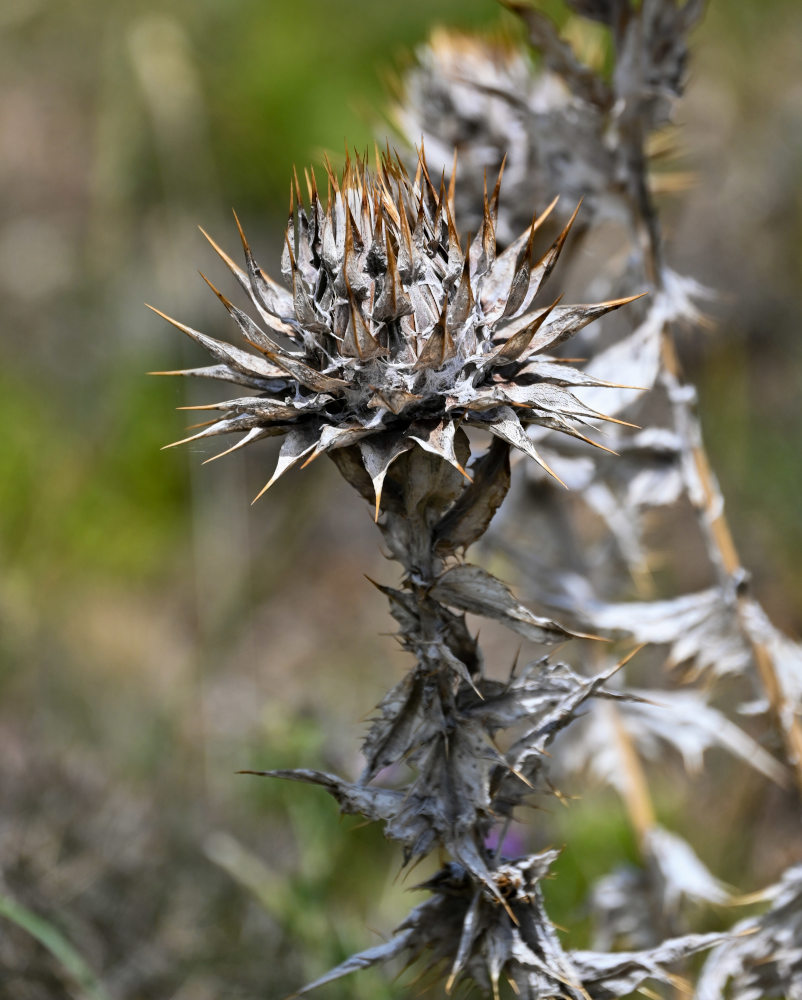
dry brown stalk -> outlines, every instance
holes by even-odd
[[[736,579],[743,571],[708,456],[704,448],[698,423],[690,413],[685,413],[686,431],[695,427],[698,439],[691,443],[690,450],[704,497],[704,505],[697,509],[700,527],[718,558],[719,572],[725,582]],[[796,783],[802,793],[802,725],[796,716],[784,727],[781,718],[783,695],[773,659],[765,644],[756,639],[746,624],[748,596],[746,588],[740,586],[737,590],[738,619],[744,639],[752,649],[759,678],[780,731],[784,737],[788,759],[793,769]],[[672,332],[667,324],[663,329],[662,356],[667,381],[677,387],[682,385],[681,369]]]

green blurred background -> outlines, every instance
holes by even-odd
[[[192,348],[142,305],[147,300],[200,329],[226,336],[227,319],[196,273],[199,266],[227,290],[221,268],[195,227],[201,223],[228,250],[238,245],[229,208],[235,207],[264,266],[277,271],[292,166],[319,161],[322,151],[368,146],[380,124],[386,79],[435,25],[494,26],[502,18],[492,0],[411,0],[391,4],[319,0],[130,0],[5,0],[0,11],[0,425],[0,889],[67,935],[115,998],[278,998],[353,950],[378,940],[365,926],[387,931],[413,900],[394,879],[399,856],[375,831],[343,820],[322,793],[233,776],[237,767],[318,766],[354,773],[361,720],[403,667],[381,598],[363,578],[388,576],[367,511],[323,462],[287,477],[253,509],[248,502],[270,474],[270,447],[201,467],[209,449],[159,450],[183,430],[174,408],[200,399],[198,388],[144,373],[197,363]],[[680,110],[684,155],[697,183],[668,213],[671,263],[721,291],[715,331],[683,338],[685,365],[698,388],[708,440],[744,560],[776,622],[797,636],[802,630],[802,402],[799,281],[802,238],[802,75],[799,62],[802,10],[796,0],[715,0],[696,38],[690,91]],[[553,903],[557,917],[573,922],[589,878],[633,853],[630,835],[614,802],[583,808],[577,851]],[[0,997],[21,1000],[82,995],[75,979],[34,939],[5,920],[0,928]],[[329,999],[405,996],[414,992],[370,974],[324,993]],[[745,850],[730,846],[734,865]]]

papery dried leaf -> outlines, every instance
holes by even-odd
[[[280,450],[276,467],[272,476],[255,499],[259,499],[285,472],[315,448],[319,435],[318,428],[312,424],[289,430]]]
[[[251,374],[244,374],[225,364],[169,371],[157,372],[150,372],[151,375],[163,375],[197,377],[229,382],[255,389],[269,390],[283,387],[286,374],[276,365],[273,374],[270,378],[261,377]]]
[[[384,480],[388,470],[393,461],[412,446],[412,442],[388,434],[386,438],[373,437],[370,441],[361,441],[360,446],[363,464],[372,482],[375,493],[375,519],[379,517]]]
[[[422,710],[424,681],[420,675],[408,674],[384,697],[377,707],[379,715],[372,724],[362,746],[362,751],[367,763],[362,776],[363,781],[370,780],[384,768],[403,760],[410,751],[419,744],[421,737],[419,731],[423,723]]]
[[[335,450],[328,454],[343,477],[364,499],[373,505],[375,498],[375,488],[364,466],[359,445]]]
[[[402,496],[407,525],[396,523],[396,527],[406,532],[410,552],[423,546],[429,551],[430,543],[430,532],[434,525],[453,504],[465,488],[467,480],[463,472],[458,469],[469,456],[467,439],[461,430],[452,439],[455,462],[444,461],[442,456],[429,448],[415,447],[399,458],[392,468],[391,478],[398,484]],[[417,432],[416,443],[427,435],[428,425],[419,424],[413,428]]]
[[[578,633],[571,632],[556,622],[536,615],[518,602],[504,583],[479,567],[463,564],[451,568],[442,575],[432,589],[431,594],[435,599],[464,611],[492,618],[502,622],[531,641],[548,644],[562,642]]]
[[[626,949],[646,949],[662,936],[654,927],[656,917],[651,880],[647,871],[629,864],[617,868],[594,883],[590,897],[590,904],[593,916],[593,933],[592,946],[595,951],[610,952],[622,947]]]
[[[350,972],[405,953],[409,964],[426,958],[430,969],[446,963],[452,973],[449,986],[471,980],[488,991],[497,983],[501,973],[524,983],[526,974],[519,961],[524,958],[541,970],[546,988],[540,995],[544,998],[579,1000],[583,995],[580,990],[563,992],[563,982],[571,973],[570,958],[561,948],[544,909],[538,883],[546,875],[558,852],[546,851],[498,867],[487,874],[491,884],[479,890],[463,866],[452,862],[421,886],[433,893],[432,898],[414,909],[386,945],[357,954],[300,992],[305,992]]]
[[[526,329],[542,317],[544,313],[549,313],[545,323],[539,328],[530,342],[522,357],[527,358],[536,353],[557,347],[591,322],[613,311],[638,299],[642,295],[637,295],[598,304],[564,306],[554,305],[522,315],[504,325],[500,326],[498,336],[505,339],[511,338],[520,331]]]
[[[416,442],[426,451],[445,460],[456,468],[467,479],[471,480],[458,458],[455,449],[455,436],[457,432],[454,423],[450,421],[441,421],[434,425],[422,423],[414,424],[409,428],[409,437]]]
[[[388,961],[403,953],[414,936],[414,928],[401,929],[388,941],[351,956],[335,968],[330,970],[322,976],[304,986],[293,995],[298,996],[304,996],[322,986],[337,980],[353,972],[371,967],[376,964]]]
[[[514,411],[509,407],[500,407],[495,420],[487,428],[492,434],[516,448],[535,460],[547,473],[559,480],[556,475],[543,459],[524,429]]]
[[[434,531],[435,551],[441,555],[451,554],[461,548],[465,549],[484,534],[493,516],[509,490],[510,480],[509,447],[499,439],[495,439],[489,450],[472,467],[472,482],[461,494],[453,506],[436,525]]]
[[[446,962],[451,971],[449,988],[461,982],[473,982],[485,990],[496,990],[502,975],[526,990],[530,1000],[611,1000],[631,991],[649,978],[662,982],[673,982],[665,967],[725,940],[724,934],[695,935],[674,939],[646,951],[608,955],[591,952],[565,951],[546,913],[539,884],[558,854],[554,851],[546,851],[500,865],[488,872],[489,885],[479,891],[463,866],[452,862],[421,886],[433,893],[432,898],[414,909],[388,942],[357,954],[301,990],[301,995],[356,970],[404,955],[409,964],[427,957],[430,969]]]
[[[507,682],[483,679],[479,686],[479,701],[467,692],[462,692],[458,703],[463,713],[478,718],[491,734],[503,729],[512,729],[524,722],[535,724],[550,719],[554,710],[577,692],[587,690],[588,678],[580,676],[563,663],[551,663],[547,659],[530,663],[521,670],[512,673]]]
[[[630,636],[637,642],[670,643],[669,663],[676,666],[691,660],[700,671],[709,670],[717,676],[742,673],[751,665],[751,654],[737,626],[736,609],[733,601],[722,598],[722,592],[716,587],[707,590],[662,601],[609,603],[583,600],[581,608],[575,608],[584,626],[604,633]]]
[[[657,691],[624,688],[620,693],[632,695],[632,700],[622,702],[614,724],[623,726],[641,757],[657,761],[664,759],[666,745],[680,753],[687,771],[701,773],[705,753],[716,747],[725,750],[781,785],[787,784],[787,775],[783,766],[746,733],[710,704],[703,692],[691,690]],[[568,770],[588,769],[596,778],[624,792],[627,780],[625,762],[620,759],[617,742],[612,731],[613,721],[605,712],[591,712],[561,756],[562,763]]]
[[[510,790],[512,778],[519,779],[523,775],[528,781],[530,786],[540,770],[548,747],[560,732],[575,720],[586,701],[594,696],[602,694],[610,697],[611,693],[602,688],[606,681],[620,668],[621,664],[616,663],[588,678],[575,678],[568,691],[544,712],[535,713],[522,735],[514,742],[505,755],[510,774],[503,774],[497,794],[498,799],[506,802],[508,806],[521,800],[523,793],[520,783]]]
[[[415,758],[419,776],[404,793],[404,797],[387,829],[388,835],[406,844],[406,860],[428,853],[434,842],[438,843],[478,878],[485,879],[487,866],[476,846],[477,831],[482,821],[487,822],[490,814],[489,782],[491,770],[501,759],[499,754],[486,740],[480,727],[466,721],[449,736],[433,734],[428,746]]]
[[[772,904],[766,913],[740,922],[733,927],[728,940],[714,949],[706,960],[698,980],[694,1000],[761,1000],[777,997],[786,1000],[800,1000],[802,996],[802,865],[796,864],[784,872],[779,882],[760,894]]]
[[[238,773],[276,778],[317,785],[325,789],[337,800],[343,813],[363,815],[369,819],[387,821],[393,817],[403,796],[403,792],[394,790],[353,783],[324,772],[308,769],[279,769],[275,770],[246,770]]]
[[[728,888],[711,873],[687,842],[676,834],[658,826],[648,831],[645,838],[644,847],[659,876],[662,901],[667,913],[676,912],[683,898],[722,906],[731,903],[733,898]]]
[[[655,310],[650,310],[646,318],[635,331],[617,341],[590,360],[585,369],[587,374],[606,381],[641,388],[581,388],[576,390],[576,394],[584,403],[592,408],[602,407],[604,412],[612,416],[618,416],[641,397],[644,391],[654,387],[660,368],[660,347],[664,318]]]
[[[280,366],[271,364],[259,357],[208,336],[171,318],[159,310],[149,306],[152,311],[189,336],[206,349],[219,365],[210,368],[194,369],[193,374],[214,372],[210,377],[218,379],[220,366],[249,378],[260,378],[266,380],[274,380],[278,377],[286,378],[286,371]]]
[[[647,558],[643,542],[643,526],[637,512],[622,502],[620,498],[604,480],[596,480],[586,485],[582,490],[582,501],[605,523],[628,567],[636,572],[646,564]]]
[[[683,961],[697,952],[711,948],[728,939],[728,934],[693,934],[667,940],[654,948],[638,952],[625,952],[608,954],[582,951],[571,952],[571,959],[581,978],[584,987],[592,1000],[616,1000],[634,991],[645,982],[651,980],[670,985],[675,982],[675,977],[664,967]]]

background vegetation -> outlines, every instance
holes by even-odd
[[[335,806],[313,789],[276,786],[231,774],[240,766],[322,766],[352,772],[360,719],[388,685],[398,661],[382,600],[362,578],[385,573],[371,519],[323,462],[283,480],[268,499],[248,507],[271,468],[267,448],[202,468],[203,450],[159,451],[184,425],[171,408],[198,400],[196,389],[143,373],[193,363],[195,353],[142,306],[145,299],[210,333],[229,330],[225,316],[195,274],[198,267],[221,276],[195,227],[201,223],[227,248],[237,246],[229,209],[234,204],[266,266],[276,271],[292,165],[318,161],[321,150],[371,143],[385,95],[383,80],[434,25],[496,26],[501,15],[491,0],[409,0],[389,5],[350,0],[177,0],[169,5],[143,0],[6,0],[0,12],[0,423],[0,892],[49,922],[77,947],[113,997],[276,998],[365,944],[365,923],[386,929],[408,905],[390,879],[395,855],[374,830],[338,822]],[[795,0],[715,0],[697,38],[681,143],[696,184],[669,211],[673,264],[721,291],[715,331],[686,339],[685,363],[700,392],[707,435],[745,561],[775,622],[794,635],[802,632],[802,461],[802,349],[798,287],[802,241],[802,79],[798,59],[802,12]],[[558,922],[576,921],[586,880],[634,850],[617,805],[589,797],[574,814],[582,831],[552,904]],[[41,942],[0,915],[0,997],[39,1000],[88,990]],[[780,818],[773,853],[759,871],[738,832],[714,870],[745,889],[765,881],[789,861]],[[330,998],[406,995],[369,975],[328,992]],[[662,805],[678,829],[693,822],[666,791]]]

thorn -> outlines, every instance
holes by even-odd
[[[491,207],[491,215],[493,220],[494,230],[497,224],[499,199],[501,183],[506,164],[507,154],[503,157],[494,189],[492,194],[490,203]]]
[[[299,209],[303,208],[303,202],[296,166],[297,165],[293,164],[293,177],[296,201]]]
[[[254,498],[251,502],[251,506],[253,506],[268,490],[273,484],[275,480],[275,474],[271,478]]]
[[[614,300],[610,300],[600,303],[599,306],[606,307],[611,310],[628,304],[646,296],[652,293],[648,290],[641,293],[631,296]]]
[[[192,337],[194,333],[190,327],[174,319],[155,307],[145,302],[145,306],[178,329]]]
[[[229,268],[235,274],[245,277],[244,273],[235,263],[219,246],[206,231],[203,227],[199,226],[199,230],[215,251]]]
[[[231,312],[233,308],[233,304],[227,298],[223,293],[218,290],[202,271],[199,271],[200,276],[221,302],[228,311]]]
[[[621,659],[616,665],[611,674],[616,672],[622,668],[634,658],[648,643],[645,642],[638,645]]]
[[[250,255],[250,248],[245,236],[245,235],[236,211],[232,207],[232,211],[239,234],[244,252],[245,252],[246,256]]]
[[[244,439],[239,440],[235,444],[221,452],[214,455],[204,460],[201,464],[204,465],[223,457],[244,446]]]
[[[449,181],[448,194],[448,203],[452,213],[454,210],[455,194],[455,190],[457,171],[457,149],[455,145],[454,152],[452,170]]]

